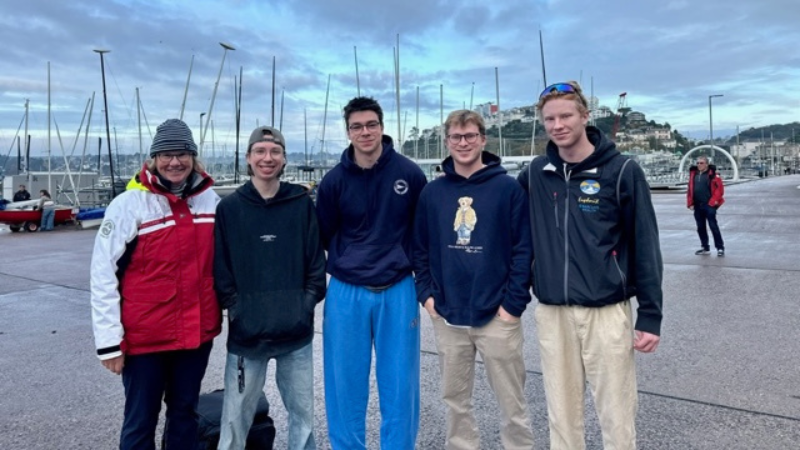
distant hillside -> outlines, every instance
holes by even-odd
[[[742,131],[740,129],[739,140],[758,140],[762,138],[778,140],[788,140],[794,143],[800,143],[800,122],[792,122],[792,123],[780,125],[772,125],[756,128],[751,127],[750,129]],[[736,142],[736,135],[726,141],[731,144]]]

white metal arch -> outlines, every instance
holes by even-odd
[[[687,152],[681,159],[678,171],[679,174],[684,174],[685,162],[689,159],[690,155],[701,150],[706,149],[713,149],[718,151],[722,153],[730,162],[733,169],[733,181],[739,181],[739,169],[737,164],[734,158],[727,151],[720,147],[707,144],[705,144],[696,147]]]

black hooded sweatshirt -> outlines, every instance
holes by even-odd
[[[662,287],[663,267],[656,218],[644,173],[638,164],[620,154],[613,143],[596,128],[589,126],[586,131],[589,140],[596,148],[588,158],[578,163],[566,163],[560,158],[557,147],[552,141],[548,143],[546,157],[536,158],[517,178],[528,194],[531,215],[534,258],[532,269],[533,292],[541,304],[598,307],[613,304],[635,296],[639,305],[635,329],[659,335],[662,316]]]
[[[229,330],[227,348],[232,354],[253,358],[267,358],[290,352],[307,345],[314,336],[314,306],[323,299],[326,291],[325,258],[313,203],[306,189],[301,186],[282,182],[275,196],[268,200],[263,199],[252,183],[250,180],[220,202],[216,210],[214,276],[217,295],[222,307],[228,309]]]

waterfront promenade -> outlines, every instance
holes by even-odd
[[[800,446],[800,213],[800,175],[762,179],[728,187],[719,219],[727,250],[725,258],[693,255],[699,244],[692,215],[686,208],[684,194],[669,191],[654,193],[665,265],[664,298],[665,319],[660,347],[654,355],[637,355],[640,406],[637,420],[639,449],[788,449]],[[95,357],[89,310],[89,262],[95,232],[58,227],[55,232],[31,234],[0,231],[0,449],[48,450],[57,449],[116,449],[123,401],[121,380],[103,368]],[[440,401],[438,358],[429,320],[423,310],[421,423],[417,449],[443,449],[444,408]],[[524,316],[528,380],[525,393],[531,410],[537,450],[547,448],[546,409],[531,309]],[[484,449],[500,449],[499,414],[482,369],[478,366],[474,401]],[[321,367],[321,309],[317,309],[317,335],[315,339],[317,444],[319,449],[328,449]],[[267,392],[278,432],[275,449],[286,448],[286,416],[273,382],[274,366],[270,370]],[[202,390],[221,389],[224,358],[224,335],[217,339]],[[587,409],[587,449],[602,449],[599,427],[591,405]],[[368,426],[369,449],[378,449],[378,407],[373,388]]]

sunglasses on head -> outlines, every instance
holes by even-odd
[[[549,86],[544,89],[541,93],[539,98],[542,98],[552,93],[576,93],[577,95],[578,91],[576,87],[568,83],[557,83]]]

